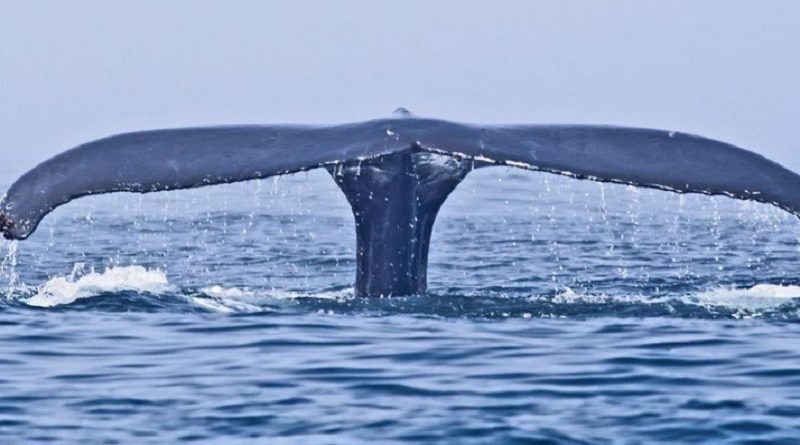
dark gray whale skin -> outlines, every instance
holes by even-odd
[[[356,222],[358,265],[355,290],[358,295],[404,295],[425,292],[428,249],[435,216],[443,202],[471,169],[491,165],[505,165],[598,181],[628,184],[683,193],[704,193],[772,204],[800,216],[800,176],[759,155],[722,142],[679,132],[607,126],[575,125],[523,125],[493,126],[460,124],[442,120],[414,117],[402,110],[391,118],[344,125],[320,126],[254,125],[155,130],[120,134],[84,144],[45,161],[16,180],[0,203],[0,228],[7,239],[23,240],[33,233],[41,220],[55,208],[81,196],[122,191],[144,193],[250,180],[322,167],[327,168],[351,204]]]

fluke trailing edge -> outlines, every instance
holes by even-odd
[[[390,118],[336,126],[295,126],[257,125],[155,130],[116,135],[76,147],[40,164],[15,181],[0,204],[0,228],[7,239],[24,239],[32,234],[43,217],[55,208],[81,196],[122,191],[144,193],[256,179],[322,167],[326,167],[351,204],[356,221],[357,261],[356,293],[360,295],[406,295],[426,290],[426,271],[430,237],[437,212],[449,194],[472,169],[489,165],[505,165],[598,181],[622,183],[683,193],[701,193],[769,203],[800,216],[800,176],[759,155],[715,140],[669,131],[586,125],[520,125],[498,126],[469,125],[412,116],[401,109]]]

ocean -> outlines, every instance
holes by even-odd
[[[589,182],[496,166],[471,172],[440,210],[431,243],[427,294],[377,299],[353,296],[355,225],[347,202],[326,172],[316,171],[258,181],[155,194],[116,194],[82,198],[51,213],[30,240],[0,244],[0,443],[156,444],[186,442],[209,444],[266,443],[603,444],[700,443],[716,444],[797,443],[800,431],[800,221],[790,214],[763,204]],[[5,174],[0,189],[6,189],[15,175]]]

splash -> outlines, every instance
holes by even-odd
[[[792,309],[800,303],[800,286],[792,285],[758,284],[748,288],[720,287],[710,290],[690,293],[679,297],[667,296],[651,296],[640,294],[618,296],[580,293],[568,288],[551,297],[538,296],[530,297],[532,302],[547,302],[562,305],[602,305],[613,304],[649,306],[658,305],[673,308],[678,305],[703,308],[709,315],[723,311],[727,313],[733,318],[756,318],[785,309]]]
[[[200,289],[201,293],[208,297],[224,299],[251,299],[256,297],[256,293],[252,290],[248,288],[228,287],[223,287],[219,285],[213,285]]]
[[[7,289],[4,297],[8,300],[12,299],[15,290],[19,281],[18,273],[16,268],[17,264],[17,253],[18,241],[13,241],[9,242],[6,242],[8,247],[5,255],[0,263],[0,277],[3,277],[7,283]]]
[[[112,267],[100,273],[92,272],[75,279],[73,274],[66,277],[53,277],[39,287],[37,293],[24,302],[30,306],[43,307],[50,307],[72,303],[80,299],[111,293],[128,291],[158,295],[172,290],[165,273],[157,269],[147,269],[141,266],[126,266],[122,267]]]
[[[213,285],[200,289],[201,296],[191,296],[191,302],[203,308],[214,312],[225,313],[236,313],[259,312],[265,310],[258,303],[258,295],[253,291],[248,288],[228,288],[217,285]]]
[[[177,296],[194,305],[209,311],[223,313],[243,313],[269,311],[268,304],[280,301],[289,301],[306,298],[341,301],[345,296],[352,295],[352,290],[335,293],[302,294],[297,292],[274,289],[264,290],[255,290],[245,287],[225,287],[218,285],[207,286],[197,290],[183,289],[170,283],[164,271],[157,269],[150,269],[140,266],[119,266],[111,267],[102,272],[90,272],[79,277],[84,263],[77,263],[70,274],[51,278],[37,287],[31,297],[19,299],[29,306],[46,308],[72,304],[79,300],[113,293],[132,292],[157,297],[168,295]]]
[[[200,288],[200,296],[191,296],[191,301],[199,306],[212,311],[221,313],[254,312],[260,312],[268,310],[267,304],[283,301],[291,301],[307,299],[318,300],[325,300],[341,302],[353,297],[352,288],[336,292],[326,292],[307,294],[292,291],[275,289],[263,290],[255,290],[245,287],[225,287],[217,285]]]
[[[575,292],[572,288],[567,287],[562,291],[551,297],[537,296],[531,298],[532,301],[548,301],[552,303],[568,305],[573,304],[607,304],[611,303],[622,304],[654,304],[668,302],[669,298],[651,297],[643,295],[634,295],[616,296],[600,294],[584,294]]]
[[[490,315],[496,313],[509,314],[502,318],[567,317],[574,315],[613,315],[700,317],[753,318],[790,313],[796,315],[800,306],[800,286],[792,285],[760,284],[747,288],[723,287],[680,295],[653,296],[644,294],[610,295],[577,292],[569,288],[555,294],[537,295],[522,299],[507,297],[461,297],[436,294],[390,299],[355,298],[351,288],[332,292],[315,292],[305,293],[287,290],[211,285],[197,289],[184,288],[170,283],[164,271],[137,266],[119,266],[111,267],[102,272],[90,272],[80,276],[80,262],[70,274],[51,278],[37,287],[28,299],[16,297],[29,306],[52,307],[71,304],[82,299],[118,293],[133,292],[155,298],[177,298],[190,306],[207,311],[226,314],[239,313],[271,312],[287,304],[299,304],[308,309],[319,308],[340,310],[344,312],[363,310],[384,313],[403,312],[438,313],[436,308],[442,305],[467,304],[462,310],[448,315],[466,317]],[[6,270],[14,262],[7,258],[3,263]],[[24,287],[18,284],[15,292]]]
[[[797,303],[800,298],[800,286],[790,285],[759,284],[747,289],[725,288],[719,288],[695,294],[684,298],[685,302],[709,308],[718,307],[726,307],[747,312],[757,312],[772,309],[776,309],[786,305]]]

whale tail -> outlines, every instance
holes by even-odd
[[[356,292],[360,295],[401,295],[425,291],[428,248],[435,218],[442,203],[471,169],[491,165],[504,165],[598,181],[628,184],[682,193],[699,193],[765,202],[800,216],[800,176],[761,156],[719,141],[668,131],[602,126],[561,125],[475,126],[415,117],[401,109],[394,117],[353,124],[320,127],[298,126],[229,126],[147,131],[117,135],[85,144],[47,160],[16,180],[0,203],[0,229],[7,239],[24,239],[30,236],[44,217],[58,206],[85,195],[126,191],[142,193],[189,188],[255,179],[323,167],[327,168],[353,208],[357,235],[357,263]]]
[[[441,205],[472,168],[473,162],[449,156],[423,152],[418,150],[384,156],[374,160],[349,162],[327,169],[345,195],[352,208],[355,220],[357,246],[356,250],[357,272],[355,287],[357,294],[379,296],[418,294],[426,291],[428,253],[434,222]]]

